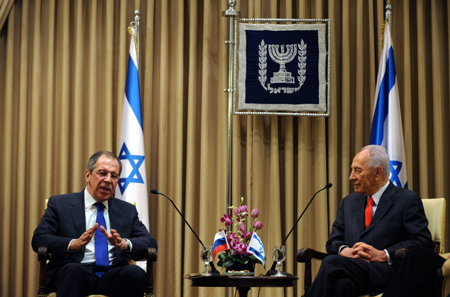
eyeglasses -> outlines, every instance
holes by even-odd
[[[96,171],[91,171],[94,172],[100,176],[100,177],[105,178],[109,175],[110,175],[111,180],[116,181],[119,179],[119,175],[117,173],[111,172],[113,173],[108,173],[107,171],[103,170],[100,170]]]

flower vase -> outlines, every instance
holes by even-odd
[[[235,261],[233,265],[229,267],[225,268],[227,272],[234,271],[238,272],[243,271],[255,272],[255,264],[257,263],[251,262],[246,263],[248,264],[244,264],[240,262]]]

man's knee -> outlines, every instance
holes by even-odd
[[[60,276],[81,276],[86,275],[86,271],[83,265],[79,263],[69,263],[60,268],[58,272]]]
[[[145,284],[146,284],[147,280],[147,276],[145,271],[140,267],[137,265],[127,265],[122,268],[122,269],[121,273],[124,280],[128,282],[132,282],[135,283],[136,281],[140,281]]]
[[[335,280],[333,291],[335,292],[337,296],[355,296],[357,295],[356,291],[355,284],[352,279],[346,278],[339,278]]]

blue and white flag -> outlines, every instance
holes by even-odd
[[[257,232],[253,232],[253,234],[248,246],[247,252],[253,255],[264,265],[265,263],[265,256],[264,247],[260,239],[256,233]]]
[[[390,180],[398,187],[408,188],[404,142],[400,109],[397,78],[391,37],[388,24],[386,25],[384,34],[384,45],[380,61],[379,70],[377,79],[375,99],[371,133],[370,144],[380,145],[385,147],[390,157],[390,169],[391,173]]]
[[[148,198],[146,178],[145,154],[142,117],[137,56],[136,48],[134,38],[134,33],[131,39],[124,99],[121,132],[119,146],[119,158],[122,162],[123,168],[115,194],[116,197],[127,201],[135,201],[140,219],[149,231]]]

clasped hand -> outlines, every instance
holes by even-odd
[[[95,225],[87,230],[77,239],[71,241],[69,250],[72,251],[80,250],[86,246],[92,239],[97,229],[100,228],[100,230],[105,236],[110,243],[120,250],[128,250],[128,242],[124,239],[121,238],[119,233],[115,229],[111,229],[111,233],[107,232],[107,230],[102,226],[99,227],[98,223],[95,223]]]
[[[341,256],[349,257],[351,258],[360,259],[366,262],[387,262],[387,257],[385,251],[376,249],[374,247],[367,244],[363,242],[357,242],[352,248],[348,247],[342,249],[340,253]]]

